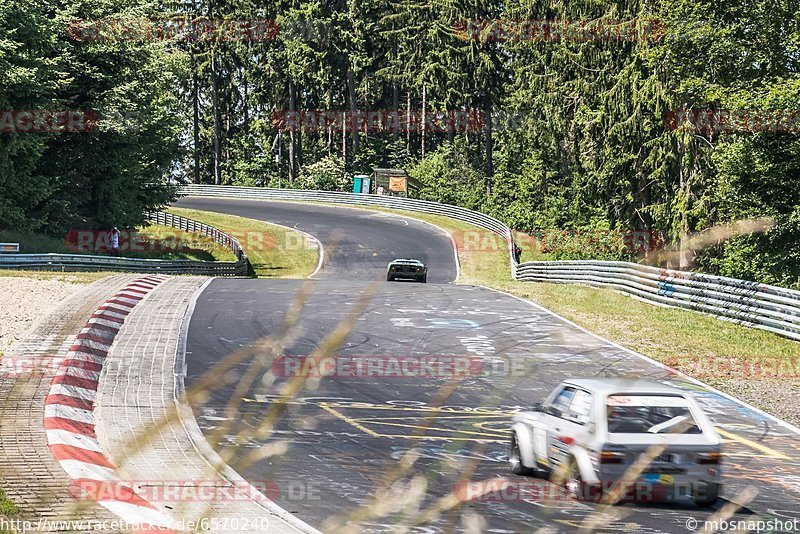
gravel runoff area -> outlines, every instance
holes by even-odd
[[[12,344],[22,338],[30,329],[62,300],[86,284],[49,279],[44,280],[22,277],[0,277],[0,328],[0,353],[7,351]]]
[[[791,424],[800,428],[800,379],[793,377],[770,378],[760,379],[721,378],[711,379],[702,375],[700,379],[706,383],[729,395],[733,396]]]

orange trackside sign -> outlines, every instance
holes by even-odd
[[[404,192],[405,190],[405,177],[389,177],[389,191]]]

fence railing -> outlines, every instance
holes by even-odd
[[[691,272],[669,270],[626,262],[580,260],[570,261],[540,261],[517,264],[513,257],[513,233],[505,224],[485,214],[464,208],[427,201],[388,196],[317,191],[220,186],[188,185],[181,188],[181,194],[187,196],[219,197],[311,202],[379,207],[447,216],[488,230],[502,236],[508,244],[510,267],[514,278],[521,281],[537,281],[559,283],[577,283],[600,287],[608,287],[652,303],[666,305],[710,314],[726,320],[776,333],[800,341],[800,291],[735,279]]]
[[[235,238],[216,228],[188,218],[161,212],[154,212],[147,215],[150,222],[173,227],[190,232],[198,232],[208,236],[223,247],[230,248],[238,259],[234,262],[190,260],[145,259],[82,254],[0,254],[0,268],[25,270],[72,271],[110,271],[176,274],[189,274],[211,276],[244,276],[251,274],[252,270],[246,255],[239,242]]]
[[[626,262],[604,261],[538,261],[522,263],[517,267],[515,278],[522,281],[535,281],[559,283],[579,283],[599,287],[609,287],[651,302],[702,312],[745,325],[773,332],[800,341],[800,291],[747,281],[699,273],[664,269]]]
[[[152,223],[173,227],[184,231],[200,233],[210,238],[216,243],[223,247],[228,248],[235,254],[238,260],[242,260],[246,255],[238,240],[234,237],[217,228],[195,220],[181,216],[165,212],[152,212],[148,214],[148,220]]]

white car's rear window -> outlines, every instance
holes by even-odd
[[[613,395],[607,397],[606,408],[608,432],[613,433],[687,434],[700,434],[702,431],[691,412],[689,402],[682,397],[661,395]]]

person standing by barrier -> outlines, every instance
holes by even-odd
[[[116,226],[109,232],[109,240],[111,253],[115,256],[119,255],[120,237],[120,232]]]
[[[517,244],[515,242],[513,252],[516,263],[520,263],[521,255],[522,251],[521,247]]]

